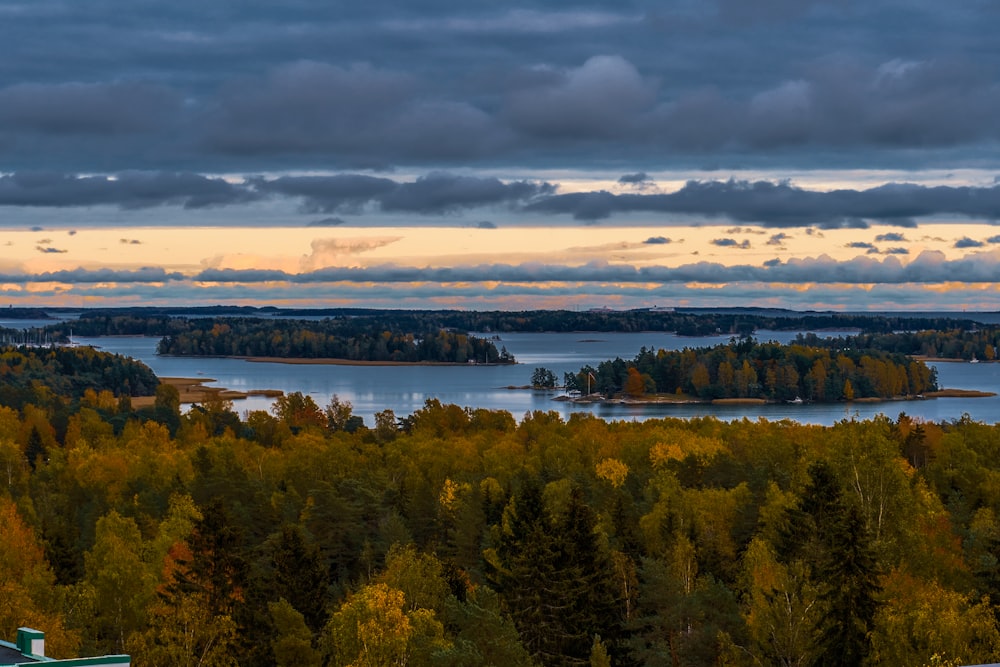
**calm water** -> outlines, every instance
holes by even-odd
[[[587,411],[607,419],[642,419],[671,416],[684,418],[710,415],[727,420],[762,417],[770,420],[791,419],[799,422],[829,425],[849,417],[868,418],[882,413],[895,418],[901,412],[932,421],[949,421],[968,413],[973,419],[990,423],[1000,421],[1000,397],[970,399],[950,398],[908,402],[742,406],[680,405],[583,405],[551,400],[561,392],[539,392],[504,388],[529,384],[533,368],[543,366],[554,371],[561,381],[564,373],[617,356],[631,360],[641,347],[672,349],[709,346],[729,341],[729,336],[691,338],[656,332],[650,333],[537,333],[504,334],[496,344],[505,346],[520,362],[512,366],[349,366],[255,363],[237,359],[161,357],[154,354],[158,338],[131,337],[77,338],[78,342],[134,357],[149,365],[160,376],[213,378],[211,385],[237,390],[270,389],[308,393],[321,406],[325,406],[334,394],[353,403],[355,413],[372,426],[374,413],[389,408],[401,417],[421,408],[429,397],[463,406],[505,410],[519,418],[527,411],[554,410],[566,418],[574,412]],[[937,363],[940,386],[1000,392],[1000,364]],[[235,402],[236,411],[270,409],[272,401],[261,396]],[[760,331],[757,340],[791,341],[796,333]],[[819,332],[823,335],[844,335],[852,332]]]

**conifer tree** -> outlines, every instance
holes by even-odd
[[[572,490],[565,513],[553,518],[545,508],[539,488],[530,481],[513,498],[504,516],[503,533],[496,553],[497,561],[492,576],[521,635],[522,641],[532,657],[545,665],[589,664],[594,634],[599,635],[611,644],[621,634],[609,560],[597,540],[594,517],[578,489]]]

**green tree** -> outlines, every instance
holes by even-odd
[[[555,387],[557,380],[556,376],[550,369],[539,367],[534,369],[531,378],[531,386],[537,389],[551,389]]]
[[[326,420],[328,429],[332,432],[347,431],[353,415],[353,407],[350,401],[340,399],[338,395],[334,394],[331,398],[325,410]]]
[[[142,558],[145,548],[139,529],[134,520],[122,516],[113,511],[97,521],[95,546],[85,555],[85,585],[93,592],[93,616],[87,619],[87,626],[102,652],[121,653],[125,652],[125,640],[131,634],[145,627],[147,606],[153,601],[157,579],[152,570]]]
[[[548,666],[589,660],[593,636],[597,634],[615,643],[620,635],[620,624],[615,597],[612,571],[608,557],[595,534],[595,519],[578,488],[571,491],[567,508],[554,518],[546,510],[539,487],[529,480],[512,499],[504,515],[503,526],[496,551],[490,554],[491,578],[505,601],[526,648],[533,658]]]
[[[292,430],[292,434],[308,427],[315,427],[322,428],[327,426],[327,420],[323,412],[311,397],[300,392],[291,392],[276,399],[271,411]]]
[[[272,647],[276,667],[320,667],[322,663],[322,654],[312,646],[313,634],[307,626],[303,616],[286,599],[282,598],[278,601],[269,603],[268,605],[275,631]]]
[[[286,525],[282,529],[271,555],[277,593],[302,615],[305,622],[312,632],[318,633],[327,621],[327,605],[329,598],[329,573],[318,548],[307,540],[304,531],[297,525]]]

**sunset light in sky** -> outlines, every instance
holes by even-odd
[[[207,13],[202,3],[86,3],[0,2],[0,222],[0,304],[61,306],[218,304],[493,309],[749,305],[847,310],[1000,309],[1000,159],[1000,47],[993,33],[1000,11],[988,2],[949,7],[927,2],[590,2],[483,6],[449,2],[253,4],[220,1]]]

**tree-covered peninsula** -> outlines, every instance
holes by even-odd
[[[712,347],[688,348],[678,351],[642,349],[633,360],[608,360],[566,375],[565,383],[567,390],[598,393],[606,397],[620,396],[639,398],[654,394],[672,394],[704,400],[723,399],[757,399],[775,401],[805,400],[823,402],[869,398],[890,398],[919,395],[937,389],[935,372],[925,364],[901,354],[872,349],[837,349],[799,344],[784,345],[773,342],[760,343],[748,337]]]
[[[148,366],[128,357],[104,352],[87,347],[33,346],[0,347],[0,405],[20,408],[29,404],[48,406],[55,403],[78,400],[87,392],[109,392],[116,397],[151,395],[159,384],[159,380]]]

